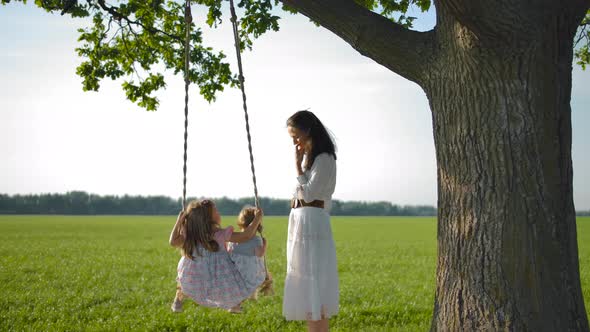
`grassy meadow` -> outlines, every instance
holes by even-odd
[[[303,322],[285,322],[281,315],[283,282],[285,270],[286,217],[265,217],[265,234],[269,240],[268,265],[275,279],[276,295],[246,302],[243,315],[232,315],[222,310],[202,308],[187,300],[183,313],[175,314],[169,309],[175,290],[175,272],[180,253],[166,244],[175,217],[71,216],[0,216],[0,331],[65,331],[84,330],[95,331],[299,331],[304,329]],[[377,217],[332,217],[332,225],[336,242],[340,281],[341,311],[331,322],[332,331],[425,331],[429,328],[433,305],[436,256],[436,222],[434,218]],[[578,219],[578,236],[582,282],[587,310],[590,310],[590,217]],[[235,217],[224,217],[223,226],[235,223]]]

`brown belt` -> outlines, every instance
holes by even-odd
[[[324,201],[322,200],[315,200],[311,202],[305,202],[304,200],[300,199],[292,199],[291,202],[291,208],[295,209],[296,208],[305,207],[309,207],[324,208]]]

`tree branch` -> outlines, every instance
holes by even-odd
[[[574,43],[574,47],[578,47],[576,46],[583,40],[589,37],[587,35],[587,30],[586,32],[588,25],[586,24],[581,24],[580,27],[579,34]]]
[[[166,32],[159,29],[147,26],[138,21],[131,20],[130,18],[122,14],[116,10],[116,7],[106,5],[105,0],[98,0],[97,2],[101,8],[110,14],[117,20],[125,20],[128,24],[129,27],[132,24],[140,27],[154,35],[158,33],[162,34],[170,38],[182,43],[183,39],[175,35],[172,35]]]
[[[142,78],[140,75],[135,66],[135,61],[134,57],[131,56],[128,46],[126,37],[125,30],[123,30],[121,35],[125,51],[126,54],[129,59],[133,59],[131,61],[131,66],[135,74],[140,82],[144,80]],[[132,31],[133,31],[131,27],[128,28]]]
[[[350,0],[280,0],[285,4],[297,10],[302,14],[339,36],[361,54],[370,58],[396,73],[419,84],[422,80],[428,63],[434,54],[434,32],[418,32],[407,29],[378,14],[374,13]]]

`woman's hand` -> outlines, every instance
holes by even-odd
[[[302,167],[303,158],[305,153],[305,150],[302,143],[299,140],[298,142],[295,146],[295,157],[296,167],[299,175],[303,174]]]

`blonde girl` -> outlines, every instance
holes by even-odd
[[[266,240],[258,236],[254,236],[249,240],[241,243],[233,242],[228,242],[228,250],[230,253],[230,257],[235,264],[246,283],[249,289],[253,288],[257,288],[261,286],[265,279],[266,275],[263,258],[266,251]],[[253,207],[244,207],[238,217],[237,225],[244,233],[256,218],[256,209]],[[262,231],[262,225],[258,225],[258,230]],[[256,294],[252,294],[252,297],[256,298]]]

